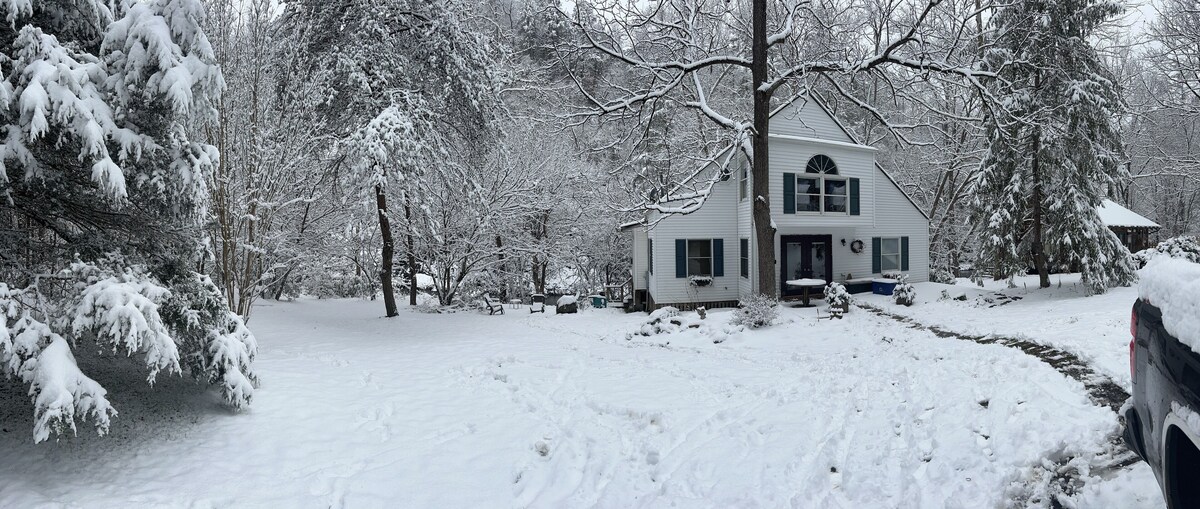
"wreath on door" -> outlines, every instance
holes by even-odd
[[[852,252],[857,254],[862,252],[864,249],[864,244],[862,240],[857,240],[852,241],[851,245],[850,245]]]

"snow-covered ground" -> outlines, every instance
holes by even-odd
[[[402,313],[398,318],[382,319],[379,303],[347,300],[263,304],[250,322],[262,348],[256,367],[264,382],[249,410],[233,415],[200,387],[178,379],[162,380],[151,390],[137,373],[103,369],[118,412],[110,437],[82,434],[69,441],[32,444],[27,406],[14,404],[23,395],[0,389],[0,507],[60,506],[81,507],[982,507],[1024,506],[1044,484],[1043,461],[1098,453],[1118,426],[1113,412],[1090,403],[1082,386],[1034,358],[1012,349],[936,337],[857,309],[842,320],[817,320],[815,309],[784,309],[778,326],[743,332],[727,324],[730,311],[712,311],[699,329],[627,340],[647,316],[592,309],[573,316],[510,310],[507,315]],[[932,320],[954,320],[984,330],[1050,335],[1053,326],[1106,371],[1118,371],[1108,351],[1129,312],[1119,293],[1084,299],[1055,290],[993,308],[937,300],[920,284],[918,305],[906,310]],[[1079,507],[1162,507],[1152,475],[1142,464],[1105,479],[1091,479],[1074,502]],[[1103,333],[1090,349],[1084,336]]]

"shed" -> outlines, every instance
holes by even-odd
[[[1158,224],[1106,198],[1097,210],[1102,222],[1113,231],[1130,252],[1136,252],[1151,247],[1150,236],[1161,228]]]

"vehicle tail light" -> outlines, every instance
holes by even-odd
[[[1129,362],[1131,379],[1135,379],[1136,375],[1136,349],[1137,327],[1138,318],[1135,306],[1131,311],[1131,322],[1130,326],[1131,338],[1129,345]]]

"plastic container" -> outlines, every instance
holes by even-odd
[[[892,295],[894,291],[895,287],[898,282],[896,279],[886,278],[872,279],[872,293],[880,295]]]

